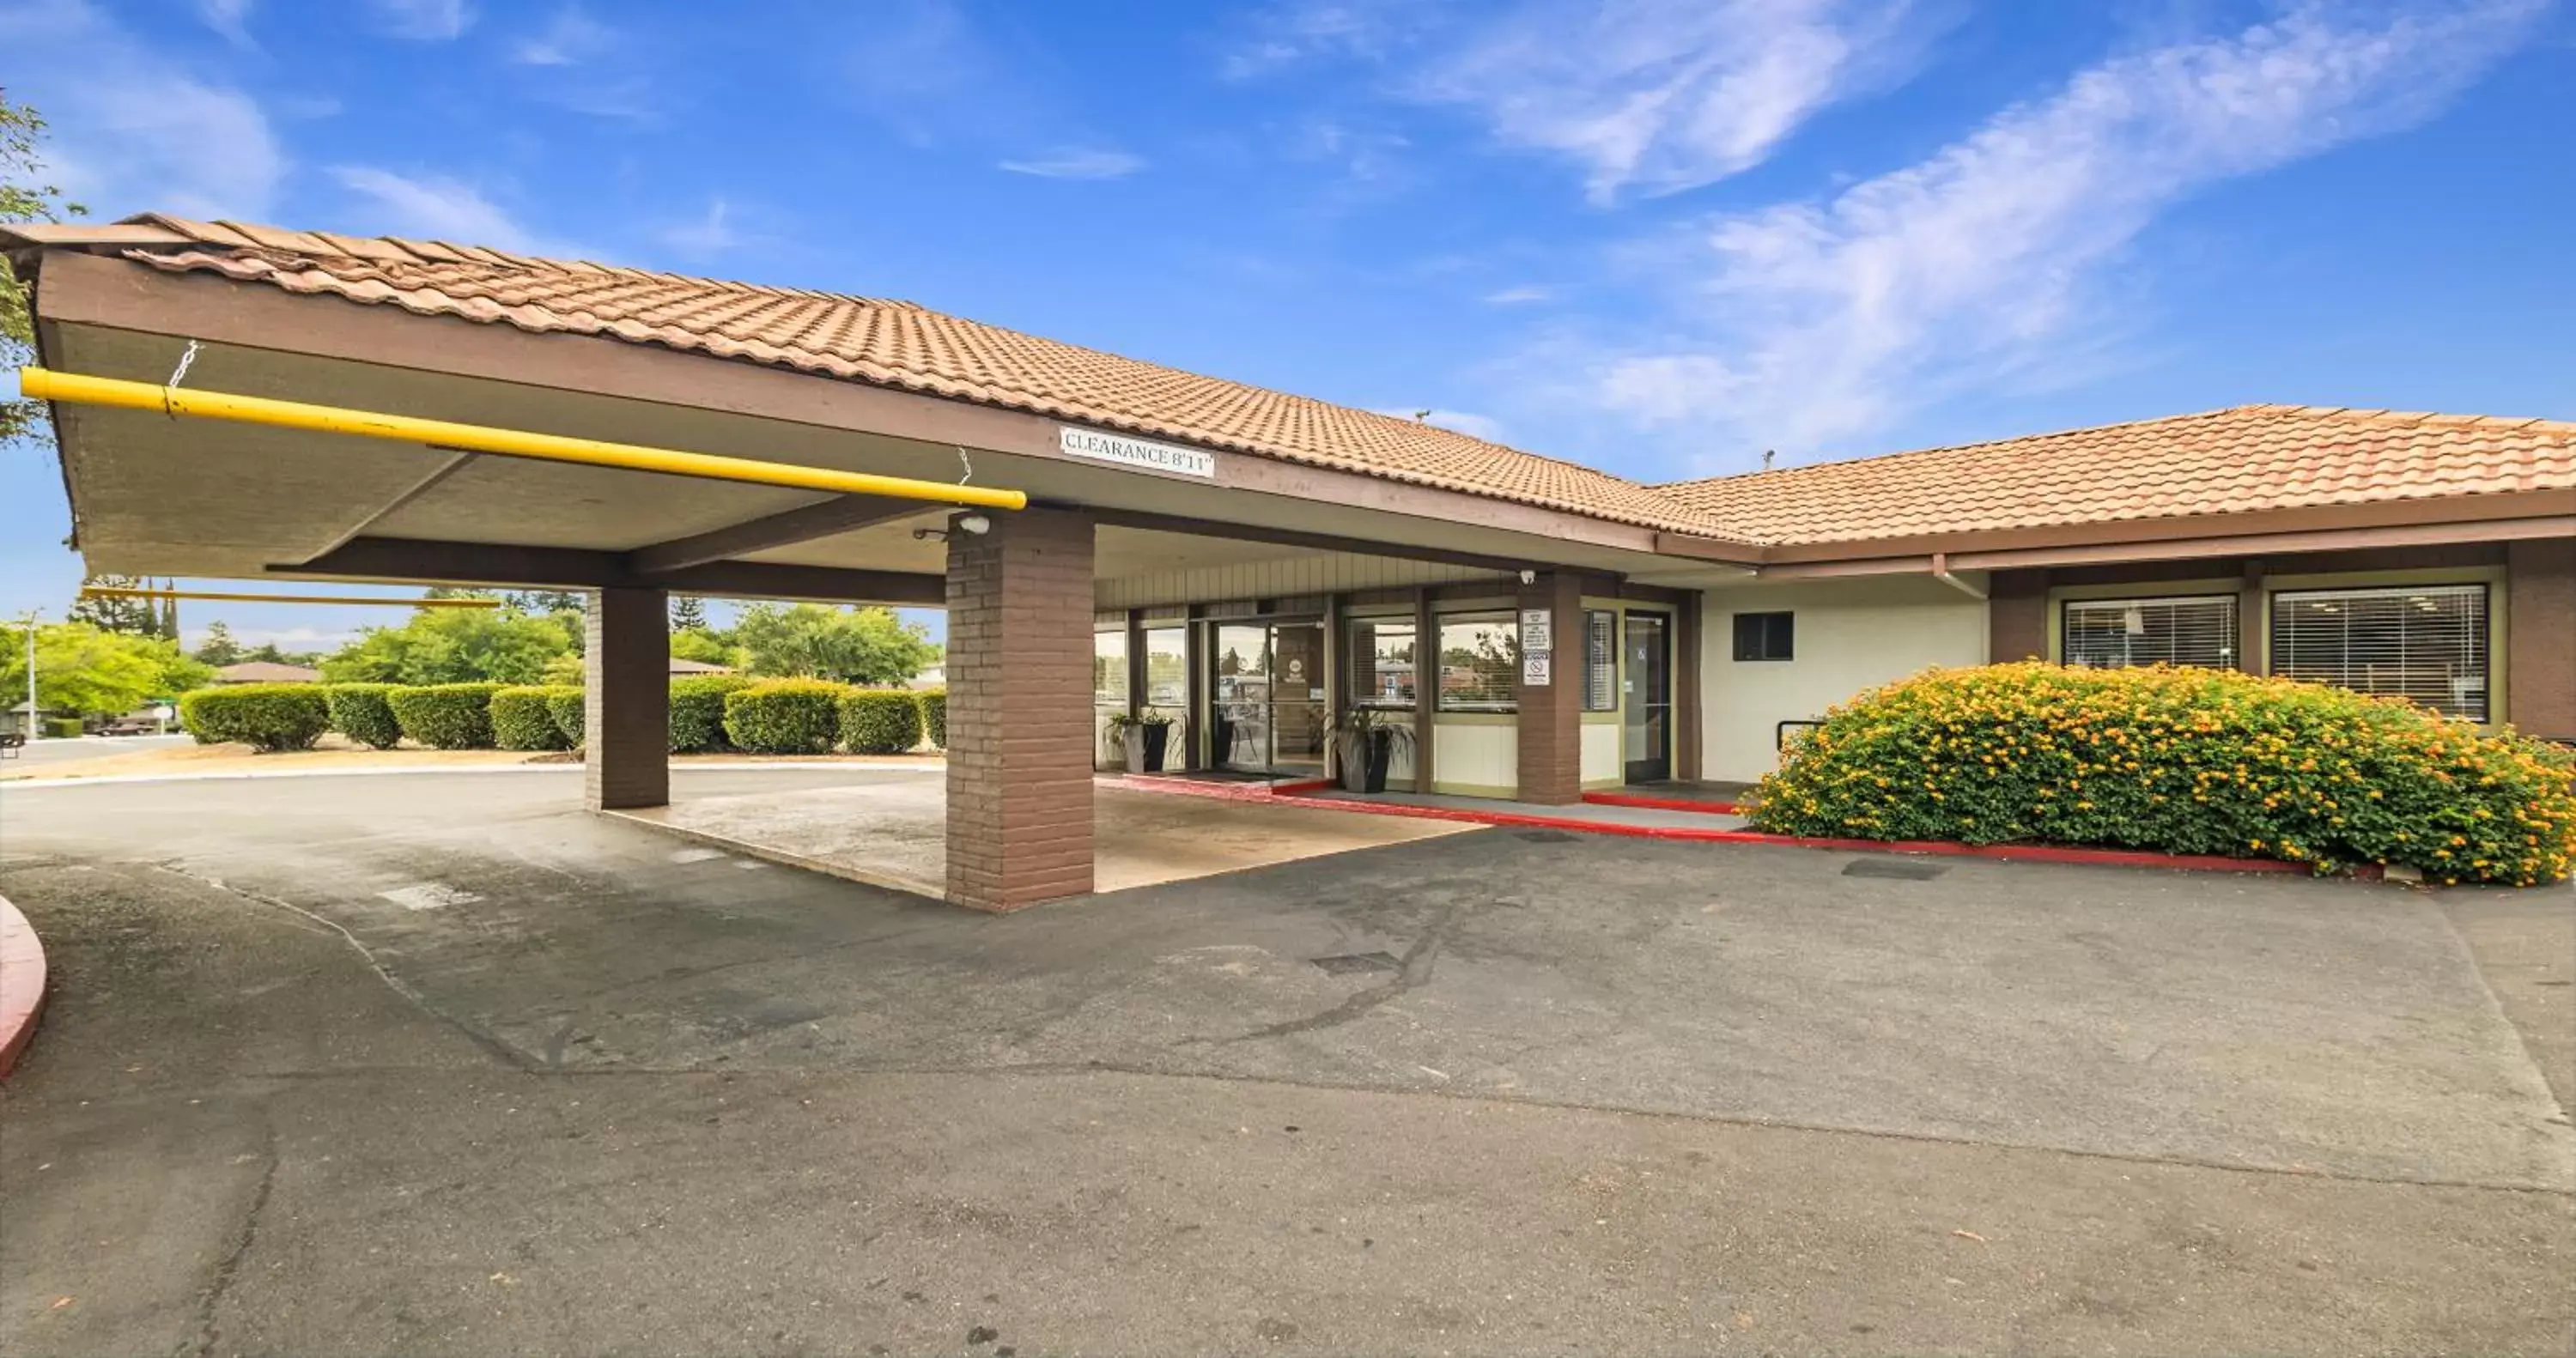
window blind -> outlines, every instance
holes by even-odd
[[[1519,646],[1514,615],[1445,615],[1438,623],[1439,663],[1438,710],[1461,712],[1516,712],[1519,675]]]
[[[1588,609],[1585,614],[1585,669],[1584,710],[1595,712],[1616,711],[1620,705],[1617,684],[1618,662],[1615,612]]]
[[[2061,606],[2061,658],[2066,665],[2102,668],[2123,668],[2162,664],[2216,668],[2235,667],[2239,655],[2237,599],[2234,595],[2106,600],[2066,600]]]
[[[2446,715],[2481,722],[2488,720],[2488,599],[2484,585],[2466,585],[2282,592],[2272,597],[2271,670],[2286,677],[2331,683],[2369,694],[2404,697]]]

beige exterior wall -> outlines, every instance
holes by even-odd
[[[1510,798],[1517,792],[1519,755],[1517,718],[1508,714],[1465,713],[1440,713],[1434,718],[1434,792]]]
[[[1825,709],[1865,689],[1935,666],[1970,666],[1986,663],[1987,604],[1925,576],[1712,589],[1702,597],[1702,777],[1713,781],[1751,781],[1777,768],[1775,741],[1778,722],[1821,718]],[[1736,662],[1732,656],[1734,613],[1787,611],[1796,615],[1793,660]]]

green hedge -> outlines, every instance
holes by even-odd
[[[830,751],[838,735],[838,702],[848,690],[843,685],[812,679],[782,679],[758,683],[728,694],[725,699],[725,729],[731,744],[747,752],[774,754],[818,754]]]
[[[402,739],[402,731],[386,697],[396,685],[384,683],[346,683],[327,685],[325,692],[331,727],[350,739],[377,749],[392,749]]]
[[[306,749],[330,728],[330,714],[323,686],[309,683],[270,683],[209,687],[182,694],[179,705],[182,723],[200,744],[241,742],[264,752]]]
[[[79,717],[48,717],[43,719],[43,726],[46,735],[51,738],[77,738],[84,734],[84,724]],[[206,743],[201,737],[201,743]]]
[[[501,749],[519,751],[558,751],[570,748],[570,741],[554,719],[549,704],[556,694],[567,691],[578,695],[582,690],[569,686],[515,686],[498,689],[491,697],[488,712],[495,743]]]
[[[417,743],[437,749],[493,748],[495,741],[489,710],[490,699],[505,686],[487,681],[426,686],[397,686],[386,696],[404,735]]]
[[[2414,867],[2431,880],[2535,884],[2565,877],[2576,854],[2576,759],[2536,740],[2490,735],[2395,699],[2379,699],[2328,686],[2199,669],[2089,670],[2030,663],[1930,672],[1869,692],[1834,710],[1757,789],[1756,827],[1785,834],[1889,840],[2034,841],[2285,859],[2326,871],[2367,862]]]
[[[551,686],[546,703],[548,713],[565,742],[563,748],[580,749],[585,745],[586,690],[580,685]]]
[[[922,709],[910,691],[881,689],[852,689],[839,696],[838,727],[841,748],[853,754],[900,754],[910,752],[921,743]]]
[[[749,687],[756,681],[739,675],[704,675],[674,679],[669,684],[669,749],[675,753],[720,752],[728,748],[725,724],[727,695]]]
[[[915,695],[920,709],[925,736],[931,746],[944,750],[947,744],[947,692],[944,687],[919,690]]]

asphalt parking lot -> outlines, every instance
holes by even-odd
[[[1386,1352],[2566,1352],[2576,1337],[2576,1148],[2562,1107],[2576,1078],[2576,897],[1847,855],[1493,830],[1390,846],[991,918],[695,847],[576,811],[571,776],[530,773],[143,784],[0,792],[0,885],[45,935],[60,988],[44,1032],[0,1100],[0,1344],[13,1353],[141,1351]],[[684,772],[686,796],[869,775]]]

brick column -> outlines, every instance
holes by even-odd
[[[586,616],[585,779],[587,805],[593,810],[663,806],[669,802],[667,592],[661,589],[613,588],[600,590]]]
[[[1567,805],[1581,801],[1581,628],[1580,579],[1569,572],[1541,573],[1534,584],[1520,587],[1518,609],[1547,609],[1552,614],[1551,682],[1544,685],[1518,684],[1518,801],[1547,805]]]
[[[948,552],[946,887],[950,901],[980,909],[1005,910],[1093,890],[1092,681],[1093,523],[1075,511],[1032,509],[992,515],[988,534],[953,533]]]
[[[2522,733],[2564,740],[2576,740],[2576,541],[2559,538],[2512,542],[2508,550],[2505,626],[2509,634],[2504,717]]]
[[[1993,571],[1989,587],[1989,663],[2003,664],[2047,656],[2047,593],[2050,578],[2045,570]]]

